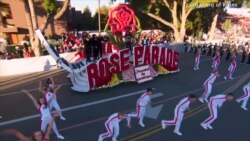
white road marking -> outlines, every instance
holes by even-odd
[[[2,94],[1,93],[0,97],[12,95],[18,94],[23,92],[20,91],[22,90],[14,92]],[[35,91],[40,89],[38,88],[34,88],[36,89],[27,89],[27,91]],[[63,83],[62,84],[58,84],[58,85],[67,86],[65,85],[69,85],[72,83]]]
[[[67,107],[68,108],[63,108],[62,111],[64,112],[73,110],[86,107],[95,105],[103,103],[112,101],[124,98],[131,96],[132,96],[144,93],[145,91],[146,90],[142,90],[134,92],[119,96],[105,99],[92,102],[79,105]],[[39,115],[41,114],[35,114],[37,115],[33,115],[20,118],[16,119],[3,122],[0,122],[0,126],[8,125],[11,124],[21,122],[26,120],[33,119],[41,116]],[[157,93],[152,95],[152,98],[156,98],[157,97],[163,96],[163,94],[161,93]]]

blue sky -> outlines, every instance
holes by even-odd
[[[87,6],[89,7],[92,13],[95,13],[96,8],[97,10],[98,4],[98,0],[71,0],[71,6],[76,8],[76,10],[80,10],[81,11]],[[110,5],[110,1],[112,0],[100,0],[100,5],[103,6],[101,5],[105,5],[109,6]],[[117,1],[113,3],[115,4],[120,3],[125,1],[123,0],[115,0]]]

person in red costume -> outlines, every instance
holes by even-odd
[[[85,53],[84,48],[80,47],[82,48],[79,48],[79,51],[75,53],[75,57],[78,57],[75,62],[79,62],[80,61],[84,58],[85,58],[86,54]]]

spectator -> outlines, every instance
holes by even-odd
[[[13,58],[11,53],[9,52],[5,52],[4,57],[4,59],[9,60]]]
[[[8,129],[1,132],[1,135],[11,135],[16,137],[20,140],[18,141],[50,141],[50,137],[52,125],[54,124],[54,118],[56,117],[53,117],[50,122],[48,127],[44,135],[41,131],[37,131],[33,132],[33,136],[32,138],[30,137],[25,136],[24,134],[16,129]]]
[[[33,50],[31,49],[33,48],[28,48],[28,52],[30,57],[34,57],[35,55]]]
[[[21,47],[16,46],[16,51],[17,55],[21,58],[23,58],[23,49],[22,51]]]
[[[4,59],[4,52],[0,51],[0,60]]]
[[[28,51],[28,49],[24,49],[23,54],[23,58],[30,58],[31,57]]]

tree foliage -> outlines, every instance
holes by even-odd
[[[169,27],[174,31],[174,35],[177,42],[181,42],[186,34],[186,25],[187,21],[190,16],[191,13],[196,9],[209,7],[213,7],[216,2],[217,4],[218,0],[145,0],[141,1],[133,0],[131,2],[132,6],[138,8],[144,13],[155,20],[160,22]]]
[[[222,28],[225,32],[231,28],[232,27],[232,23],[230,19],[227,19],[227,21],[226,19],[222,25]]]
[[[76,27],[71,27],[78,30],[97,30],[98,28],[98,10],[96,10],[96,12],[94,14],[90,11],[89,7],[85,7],[82,14],[77,16],[77,17],[81,17],[79,19],[75,19],[77,25],[73,25]],[[104,28],[106,24],[108,19],[109,7],[105,6],[101,6],[100,9],[101,26],[101,29],[105,29]]]
[[[108,16],[109,12],[109,10],[110,8],[106,6],[102,6],[101,8],[100,6],[100,13],[101,25],[101,29],[105,29],[104,28],[107,22],[109,14]],[[95,15],[94,13],[93,22],[95,26],[93,27],[96,29],[98,29],[98,10],[97,8]]]
[[[249,8],[250,8],[250,1],[246,3],[246,7]]]
[[[48,16],[49,15],[56,13],[58,11],[59,7],[56,1],[57,0],[44,0],[43,5],[45,10]]]

